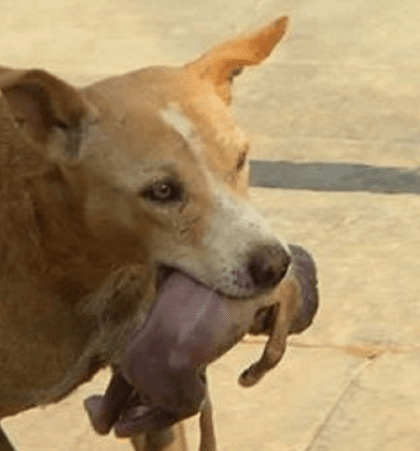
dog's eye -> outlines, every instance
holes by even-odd
[[[173,182],[169,181],[160,181],[155,183],[140,193],[142,196],[152,201],[161,203],[165,203],[178,201],[182,199],[182,191],[181,187]]]

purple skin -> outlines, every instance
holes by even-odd
[[[316,266],[311,254],[299,245],[288,244],[291,253],[294,272],[298,277],[301,293],[301,307],[289,328],[289,334],[298,334],[304,331],[311,325],[319,305],[319,298],[317,274]],[[255,335],[265,334],[266,335],[271,335],[274,326],[277,306],[273,305],[260,310],[257,314],[252,326],[248,333]]]
[[[205,373],[206,366],[223,354],[239,341],[251,327],[254,317],[261,305],[243,300],[230,300],[191,279],[184,274],[175,271],[164,282],[144,327],[134,333],[119,363],[119,368],[114,375],[104,397],[94,396],[84,402],[94,429],[101,434],[107,434],[113,425],[117,435],[123,437],[166,427],[198,412],[205,398],[207,387]]]
[[[274,323],[275,308],[242,300],[229,300],[178,272],[174,272],[166,280],[159,291],[159,295],[144,326],[135,332],[113,376],[104,396],[94,395],[84,402],[95,431],[106,435],[114,425],[116,436],[129,437],[139,433],[162,429],[196,413],[200,410],[206,395],[206,366],[227,351],[243,337],[248,331],[255,334],[270,334]],[[290,245],[293,263],[301,285],[302,305],[290,327],[289,333],[300,333],[310,325],[318,307],[318,295],[315,264],[311,256],[302,247]]]
[[[133,387],[128,384],[122,376],[118,372],[114,372],[113,376],[105,392],[104,396],[94,395],[86,399],[84,403],[86,409],[93,427],[96,432],[101,435],[105,435],[109,433],[113,425],[118,419],[122,410],[126,404],[130,396],[133,392]]]

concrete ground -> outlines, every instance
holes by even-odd
[[[253,142],[253,158],[299,162],[333,162],[402,167],[420,174],[420,9],[416,0],[238,0],[234,1],[104,0],[1,0],[0,64],[17,67],[43,67],[78,85],[151,64],[182,64],[225,38],[249,30],[288,12],[292,23],[286,40],[263,66],[245,72],[236,82],[234,112]],[[420,250],[420,200],[418,194],[252,188],[252,199],[274,228],[290,242],[300,243],[312,252],[318,263],[322,306],[312,328],[300,336],[292,337],[284,361],[255,388],[245,390],[237,385],[238,373],[261,354],[263,339],[246,339],[210,369],[219,451],[417,451],[420,447],[420,294],[419,260]],[[31,411],[3,421],[6,430],[20,450],[130,450],[128,442],[111,437],[99,438],[90,430],[81,400],[92,392],[101,392],[109,377],[105,371],[60,404]],[[191,450],[197,449],[196,419],[189,421],[188,434]]]

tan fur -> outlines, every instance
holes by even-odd
[[[257,64],[266,58],[285,31],[288,19],[283,17],[254,34],[229,41],[182,68],[156,67],[105,80],[80,91],[44,71],[19,71],[0,69],[0,268],[0,419],[34,406],[58,401],[104,366],[117,361],[133,324],[143,321],[155,296],[155,270],[158,263],[175,266],[229,296],[261,296],[237,282],[248,251],[255,243],[279,241],[247,201],[249,171],[247,163],[238,168],[238,162],[248,155],[248,141],[233,120],[227,107],[231,99],[231,82],[244,66]],[[263,358],[267,363],[257,369],[262,373],[277,362],[284,349],[287,327],[297,308],[293,301],[296,282],[291,271],[287,281],[267,297],[267,305],[285,297],[292,301],[281,303],[278,319]],[[138,195],[153,182],[171,174],[184,183],[188,192],[188,201],[176,208],[157,207]],[[213,451],[211,413],[210,404],[203,410],[202,427],[208,432],[200,451]],[[167,432],[149,434],[145,450],[170,449],[157,444]],[[186,446],[181,436],[178,449],[185,450]],[[139,450],[141,438],[133,440]]]

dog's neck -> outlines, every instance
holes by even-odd
[[[46,282],[46,286],[61,297],[74,303],[82,299],[85,295],[99,287],[112,270],[124,263],[120,256],[116,257],[109,250],[105,251],[103,245],[90,235],[84,223],[83,213],[80,209],[80,204],[72,199],[73,193],[67,184],[57,166],[43,158],[35,147],[28,151],[28,144],[21,145],[22,138],[16,132],[10,119],[0,117],[0,139],[7,142],[1,147],[0,160],[0,198],[3,198],[5,204],[13,205],[13,215],[18,223],[31,224],[30,230],[16,230],[14,234],[24,233],[30,245],[30,251],[27,246],[25,251],[30,253],[33,264],[29,273],[37,272]],[[8,257],[17,256],[21,250],[15,249]],[[9,245],[0,241],[1,248],[6,249]],[[8,225],[3,223],[3,231]],[[15,266],[11,260],[10,265]]]
[[[50,168],[40,176],[36,176],[28,180],[26,184],[32,201],[34,218],[36,218],[38,236],[43,261],[41,265],[45,268],[44,276],[50,278],[50,285],[61,297],[74,303],[79,301],[102,285],[110,273],[125,264],[124,256],[114,254],[92,235],[86,225],[81,203],[74,202],[74,194],[63,179],[60,171],[55,168]]]

